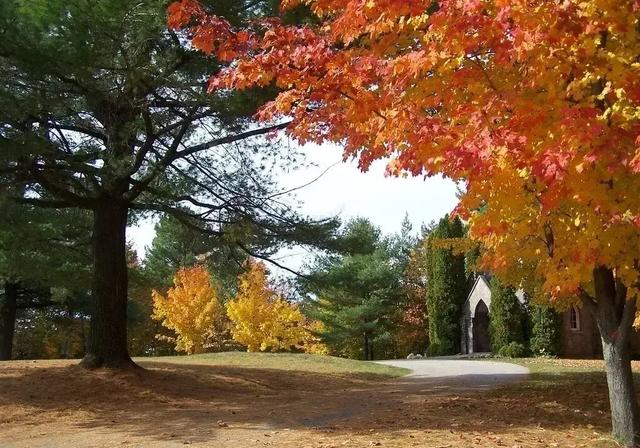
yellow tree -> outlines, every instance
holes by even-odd
[[[290,350],[294,348],[301,348],[308,337],[304,317],[298,308],[283,300],[269,284],[267,270],[264,263],[251,260],[246,263],[247,270],[239,276],[237,297],[227,303],[227,313],[233,324],[232,333],[234,340],[246,346],[249,352]]]
[[[217,341],[224,332],[225,320],[224,310],[218,299],[218,293],[210,278],[208,271],[202,265],[180,269],[174,276],[174,286],[168,290],[165,297],[156,290],[152,290],[153,308],[153,318],[160,321],[162,325],[176,333],[175,344],[175,349],[190,354],[203,352],[206,347],[213,341]]]
[[[305,353],[317,355],[328,355],[330,352],[329,347],[322,341],[322,335],[325,331],[325,326],[321,321],[315,320],[316,321],[311,321],[306,324],[306,334],[303,343],[303,348]]]

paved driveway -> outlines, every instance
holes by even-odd
[[[339,421],[343,422],[354,419],[374,419],[380,409],[395,409],[412,402],[420,403],[427,397],[463,396],[467,394],[475,394],[501,386],[516,383],[526,379],[530,371],[525,367],[510,363],[480,360],[463,360],[444,357],[415,360],[388,360],[375,362],[409,369],[413,372],[406,376],[382,382],[374,394],[366,390],[356,393],[346,394],[336,399],[331,411],[317,412],[303,418],[303,425],[312,427],[329,425]]]
[[[480,390],[493,388],[502,385],[521,381],[527,378],[529,371],[526,367],[510,363],[480,360],[464,360],[445,358],[432,358],[430,359],[406,360],[395,360],[377,361],[378,363],[410,369],[412,373],[399,381],[410,387],[424,387],[436,390],[441,389]]]

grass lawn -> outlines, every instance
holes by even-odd
[[[520,397],[530,403],[533,415],[539,409],[552,416],[557,416],[558,420],[566,422],[567,427],[573,431],[592,430],[593,438],[592,443],[583,445],[570,443],[571,437],[567,441],[567,446],[619,446],[609,437],[610,425],[610,415],[604,362],[600,360],[528,358],[514,359],[505,359],[495,358],[496,361],[512,362],[528,367],[531,373],[529,381],[514,385],[497,392],[503,396]],[[636,383],[640,386],[640,361],[633,361],[632,366]],[[558,447],[566,446],[559,442]]]
[[[153,362],[235,367],[251,369],[270,369],[313,373],[342,376],[363,377],[370,376],[374,380],[375,376],[390,377],[400,377],[407,374],[410,370],[372,363],[334,357],[303,354],[275,353],[260,353],[226,352],[224,353],[215,353],[186,356],[172,356],[149,358],[136,358],[135,361],[142,364]]]
[[[528,381],[487,391],[463,390],[415,381],[401,376],[405,371],[371,363],[305,355],[223,353],[205,355],[136,359],[146,370],[119,374],[103,371],[84,371],[68,360],[4,362],[0,367],[0,446],[15,448],[45,447],[49,448],[112,447],[177,448],[186,445],[221,448],[269,447],[298,448],[384,447],[391,448],[419,447],[430,448],[506,447],[510,448],[557,447],[609,448],[617,446],[609,437],[609,411],[601,361],[541,360],[508,360],[528,366],[533,373]]]

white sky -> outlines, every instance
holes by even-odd
[[[337,214],[344,220],[358,216],[367,217],[385,233],[393,233],[399,231],[401,221],[407,212],[413,225],[414,232],[419,232],[421,224],[437,219],[452,211],[457,202],[455,194],[457,186],[451,181],[436,177],[425,179],[421,178],[402,178],[384,177],[385,161],[375,162],[369,171],[364,173],[359,170],[355,161],[339,162],[329,169],[318,181],[296,192],[296,196],[302,204],[300,210],[303,214],[318,218]],[[316,166],[300,169],[282,176],[279,182],[283,187],[291,188],[303,185],[314,179],[334,163],[341,161],[342,149],[331,145],[307,145],[303,149],[309,161],[313,162]],[[129,229],[128,236],[141,258],[145,251],[145,247],[150,246],[154,235],[154,221],[145,221]],[[279,258],[280,262],[296,269],[301,265],[303,253],[293,250],[282,254]]]

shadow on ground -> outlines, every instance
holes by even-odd
[[[336,434],[392,433],[410,430],[500,434],[513,431],[514,426],[548,430],[583,427],[607,433],[609,417],[604,375],[597,373],[534,374],[528,381],[491,390],[495,379],[488,376],[461,375],[452,379],[407,377],[393,380],[368,377],[349,377],[277,370],[159,363],[141,363],[147,369],[138,373],[116,374],[98,371],[88,372],[75,366],[40,367],[0,366],[0,424],[6,427],[43,424],[87,430],[118,431],[155,440],[178,438],[196,442],[212,441],[233,430],[288,431],[313,429]]]

